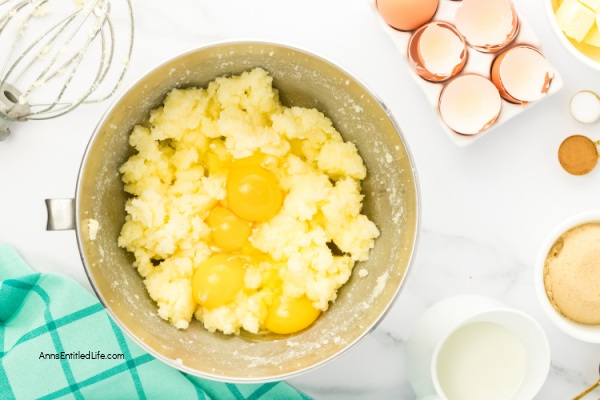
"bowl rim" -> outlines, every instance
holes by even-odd
[[[436,368],[440,352],[449,338],[460,328],[482,321],[493,322],[498,318],[502,320],[505,315],[522,320],[533,330],[532,334],[536,336],[539,353],[536,358],[542,367],[538,371],[537,382],[532,379],[527,390],[533,390],[526,399],[531,399],[541,388],[548,374],[551,362],[551,349],[546,332],[536,318],[522,310],[511,307],[498,299],[489,295],[471,292],[451,295],[443,298],[430,305],[417,319],[406,342],[406,361],[408,382],[419,399],[434,400],[447,400],[438,382]]]
[[[109,104],[100,118],[91,135],[85,149],[79,168],[76,182],[75,195],[75,231],[79,254],[85,273],[96,296],[111,318],[128,337],[144,350],[160,361],[183,372],[199,377],[221,382],[246,384],[251,383],[265,383],[288,379],[311,371],[341,356],[353,347],[378,326],[390,311],[405,286],[413,266],[420,237],[421,223],[421,194],[418,176],[413,156],[403,131],[391,111],[385,104],[378,94],[348,68],[315,51],[299,46],[279,41],[247,38],[241,39],[228,39],[211,41],[183,50],[166,57],[161,61],[148,68],[129,82]],[[255,377],[233,378],[196,370],[183,365],[180,360],[169,358],[157,352],[133,334],[111,309],[109,301],[102,294],[96,284],[91,272],[90,267],[84,255],[84,235],[81,229],[85,221],[80,214],[80,193],[82,189],[83,173],[93,146],[102,126],[106,123],[108,117],[124,96],[148,75],[161,68],[165,65],[189,54],[208,48],[234,44],[259,45],[269,45],[281,47],[300,52],[321,60],[348,75],[358,85],[362,87],[383,110],[392,124],[405,150],[414,184],[415,200],[415,220],[414,233],[405,273],[389,302],[379,316],[369,326],[365,326],[364,331],[339,351],[313,364],[298,370],[281,374],[273,374],[269,376]]]
[[[600,62],[597,62],[588,57],[584,54],[577,50],[567,38],[565,34],[562,31],[556,19],[554,10],[552,4],[553,0],[545,0],[545,4],[546,14],[553,32],[559,41],[566,50],[577,59],[589,67],[600,71]]]
[[[568,335],[579,340],[590,343],[600,343],[600,325],[588,325],[575,322],[561,315],[552,305],[546,293],[543,280],[544,272],[544,265],[548,252],[557,239],[563,234],[570,229],[588,223],[600,223],[600,209],[581,212],[571,216],[555,226],[553,230],[545,238],[539,250],[536,261],[534,271],[535,272],[534,281],[536,295],[542,309],[555,326]]]

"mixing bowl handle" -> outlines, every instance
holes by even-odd
[[[64,198],[62,199],[47,199],[45,200],[47,211],[47,225],[46,229],[49,231],[60,230],[75,230],[75,202],[73,198]]]

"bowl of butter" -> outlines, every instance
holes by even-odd
[[[576,58],[585,64],[597,70],[600,70],[600,1],[596,0],[546,0],[546,8],[551,25],[559,40],[568,51]]]
[[[189,374],[220,381],[250,383],[279,380],[304,372],[330,361],[354,345],[379,323],[399,294],[409,271],[418,233],[418,194],[415,170],[400,128],[380,100],[359,80],[330,61],[305,50],[281,44],[252,41],[231,41],[208,44],[168,60],[141,77],[112,105],[93,133],[80,169],[75,200],[76,232],[85,270],[98,297],[122,330],[158,359]]]

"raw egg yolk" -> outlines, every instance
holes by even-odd
[[[304,296],[302,297],[289,299],[283,303],[278,297],[269,308],[264,324],[265,328],[274,333],[281,334],[288,334],[297,332],[311,325],[317,318],[320,314],[320,310],[315,309],[309,299]]]
[[[216,246],[226,251],[233,251],[241,249],[247,241],[251,231],[249,222],[238,217],[228,209],[220,206],[216,206],[211,211],[207,219],[207,225],[211,228],[212,240]]]
[[[194,299],[201,305],[209,309],[219,307],[230,303],[243,286],[245,271],[245,265],[250,262],[250,258],[245,256],[217,253],[212,255],[197,268],[192,278],[192,288]]]
[[[283,198],[282,192],[278,184],[276,176],[270,171],[258,165],[235,165],[229,173],[227,185],[227,203],[232,212],[239,217],[249,221],[260,222],[266,221],[276,215],[281,207]]]

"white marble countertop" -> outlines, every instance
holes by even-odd
[[[306,0],[297,2],[273,0],[171,0],[133,0],[136,20],[136,42],[126,82],[131,82],[156,64],[185,50],[219,39],[251,38],[280,41],[315,51],[338,63],[362,79],[381,97],[400,123],[413,154],[420,182],[422,211],[421,238],[411,274],[397,302],[379,327],[344,355],[317,369],[290,380],[293,385],[318,399],[410,399],[415,397],[408,383],[404,358],[405,342],[417,318],[430,304],[455,293],[487,294],[534,317],[544,328],[551,344],[552,364],[548,379],[536,399],[569,399],[599,378],[600,345],[587,344],[568,337],[552,325],[539,306],[533,290],[533,268],[539,246],[554,226],[573,214],[600,207],[600,168],[583,177],[573,177],[561,170],[555,154],[562,139],[579,132],[599,141],[598,124],[585,126],[574,122],[567,109],[570,96],[580,89],[600,90],[600,74],[572,58],[556,39],[545,16],[543,0],[514,0],[518,10],[528,21],[540,39],[546,56],[564,78],[563,89],[469,146],[459,149],[444,133],[426,99],[405,68],[404,61],[374,16],[366,0]],[[0,241],[13,244],[35,271],[65,273],[90,289],[82,267],[73,231],[45,232],[46,216],[44,198],[73,197],[79,164],[90,135],[108,103],[82,107],[59,119],[18,124],[9,140],[0,144]]]

